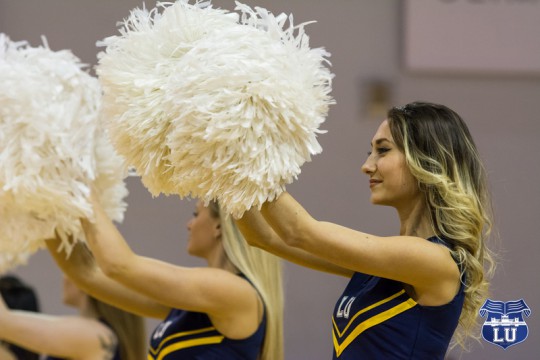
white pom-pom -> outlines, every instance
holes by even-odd
[[[11,254],[5,262],[12,264],[17,261],[17,254],[31,254],[43,245],[43,240],[55,236],[55,229],[63,240],[63,248],[69,253],[73,241],[82,240],[83,234],[79,219],[83,217],[92,218],[92,210],[88,198],[91,183],[96,181],[96,185],[108,198],[107,211],[117,219],[121,219],[125,206],[121,199],[126,193],[122,175],[123,163],[110,144],[106,144],[105,132],[98,128],[98,112],[100,105],[101,90],[98,81],[83,70],[83,64],[68,50],[53,52],[47,46],[33,47],[24,42],[11,42],[7,36],[0,33],[0,253]]]
[[[101,205],[110,219],[118,223],[123,221],[127,205],[124,199],[129,194],[124,180],[128,172],[124,159],[118,156],[110,141],[108,133],[99,127],[95,138],[94,151],[94,157],[96,165],[96,176],[93,183],[98,192],[99,201]]]
[[[332,75],[326,67],[328,54],[322,49],[310,49],[304,25],[294,26],[292,16],[275,16],[266,10],[237,3],[238,14],[211,8],[208,3],[191,5],[185,0],[169,5],[161,5],[162,14],[136,9],[125,23],[120,36],[107,38],[104,43],[108,47],[101,55],[97,70],[104,89],[104,99],[114,144],[137,170],[147,188],[154,194],[162,193],[198,197],[206,201],[218,199],[226,211],[238,216],[251,207],[275,198],[299,175],[301,165],[322,150],[316,138],[320,124],[325,120],[329,106],[333,101],[330,95]]]
[[[14,252],[16,253],[4,252],[0,254],[0,274],[4,274],[8,272],[18,266],[26,264],[31,254],[29,253],[21,253],[18,251]]]
[[[134,9],[129,18],[124,21],[120,36],[113,36],[99,42],[106,47],[106,53],[100,53],[97,71],[104,92],[103,103],[103,120],[107,127],[116,148],[136,170],[143,183],[153,195],[175,193],[172,180],[172,167],[166,156],[171,152],[165,141],[171,126],[171,119],[177,115],[167,112],[162,106],[165,95],[164,84],[175,70],[177,62],[202,38],[213,32],[237,22],[237,16],[232,17],[224,11],[210,8],[206,2],[190,6],[185,2],[181,2],[167,8],[167,4],[160,4],[151,11],[144,9]],[[162,14],[158,11],[162,8],[167,10]]]

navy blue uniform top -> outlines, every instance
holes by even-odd
[[[148,360],[156,359],[165,360],[254,360],[258,359],[262,349],[266,328],[266,312],[264,311],[261,323],[256,331],[249,337],[237,340],[227,338],[216,329],[206,313],[185,311],[178,309],[172,309],[165,320],[156,327],[150,339],[150,347],[148,355]]]
[[[417,360],[434,360],[443,359],[458,322],[464,302],[464,287],[462,283],[457,294],[449,303],[439,306],[423,306],[417,303],[409,296],[401,282],[359,273],[355,273],[336,304],[332,318],[333,328],[333,359],[346,360],[358,359],[381,360],[396,360],[400,359]],[[437,238],[429,238],[431,242],[445,243]]]

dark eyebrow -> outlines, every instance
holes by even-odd
[[[392,143],[391,141],[385,138],[380,138],[376,140],[375,143],[376,145],[380,145],[381,143],[385,141],[391,143]],[[373,146],[373,143],[370,143],[371,146]]]

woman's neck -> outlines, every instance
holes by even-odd
[[[230,260],[226,254],[224,248],[220,246],[206,259],[208,266],[214,268],[219,268],[228,271],[232,273],[239,273],[239,271],[236,267]]]
[[[400,220],[400,235],[407,236],[415,236],[427,239],[435,234],[431,223],[428,208],[424,201],[418,201],[406,210],[402,209],[403,210],[398,209],[398,212]]]

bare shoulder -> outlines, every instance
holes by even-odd
[[[433,255],[433,262],[429,266],[431,269],[431,276],[424,279],[427,279],[414,285],[415,300],[421,305],[432,306],[437,306],[444,305],[452,301],[459,291],[461,286],[461,271],[456,261],[452,255],[451,249],[443,243],[427,241],[426,247],[429,248],[429,252]]]

